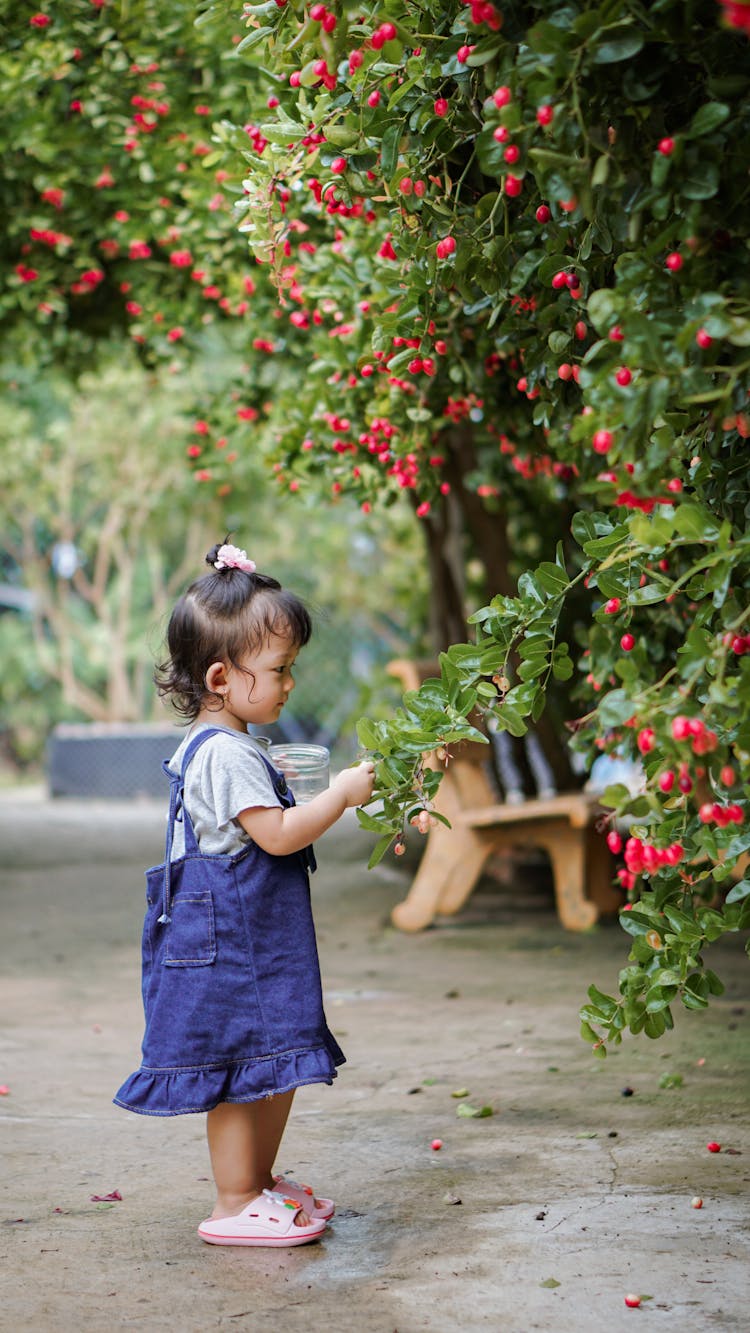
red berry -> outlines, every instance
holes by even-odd
[[[619,598],[613,597],[608,600],[604,605],[603,609],[606,614],[615,614],[620,610],[621,602]]]
[[[576,322],[574,329],[574,335],[576,339],[580,341],[585,340],[587,333],[587,327],[583,319]]]
[[[701,1209],[703,1206],[703,1200],[698,1196],[694,1196],[691,1200],[691,1207],[695,1209]]]
[[[725,786],[730,786],[734,785],[736,778],[735,770],[729,765],[724,765],[719,774],[721,783]]]
[[[614,325],[612,329],[609,331],[608,338],[611,341],[620,342],[624,340],[624,335],[619,325]]]
[[[608,834],[606,839],[609,850],[616,855],[622,850],[622,839],[619,833],[613,830]]]
[[[322,23],[323,30],[327,33],[332,33],[335,29],[337,25],[337,21],[336,17],[333,13],[327,12],[324,17]]]
[[[347,170],[347,161],[343,156],[338,156],[330,163],[330,169],[333,174],[341,174]]]
[[[673,719],[672,726],[672,735],[675,740],[683,740],[688,738],[691,734],[690,722],[691,720],[683,715],[678,715]]]
[[[389,21],[381,24],[380,31],[383,35],[386,41],[386,42],[391,41],[396,37],[397,31],[395,25]]]
[[[394,846],[394,854],[397,856],[401,856],[406,852],[406,847],[403,842],[399,841]]]
[[[508,165],[513,165],[520,159],[520,150],[517,144],[510,144],[504,151],[503,155],[504,159]]]
[[[554,117],[554,108],[550,105],[546,104],[538,107],[536,114],[536,119],[541,126],[547,126],[551,124]]]
[[[713,339],[702,326],[697,331],[695,335],[695,341],[698,346],[703,349],[707,349],[713,345]]]
[[[715,820],[715,806],[711,803],[703,803],[699,810],[699,818],[702,823],[707,824],[713,823]]]
[[[380,91],[376,89],[369,94],[367,99],[368,105],[372,108],[377,107],[381,99],[381,95]]]
[[[315,3],[310,10],[310,17],[313,21],[322,22],[325,17],[327,11],[325,5],[321,3]]]
[[[635,638],[631,633],[627,632],[621,636],[620,642],[620,646],[623,651],[628,652],[634,648],[635,644]]]
[[[630,1308],[638,1308],[641,1304],[641,1297],[636,1294],[626,1294],[624,1298],[625,1304]]]
[[[632,379],[632,373],[628,367],[622,367],[616,372],[615,377],[616,383],[622,387],[625,387],[631,383]]]
[[[493,138],[499,143],[506,143],[510,137],[510,130],[505,126],[502,125],[497,127],[493,132]]]
[[[567,275],[565,271],[559,271],[553,275],[551,282],[552,287],[557,290],[567,287]]]
[[[558,378],[564,381],[569,381],[573,376],[573,366],[568,363],[561,363],[558,368]]]
[[[449,104],[447,99],[443,98],[437,98],[434,103],[434,111],[437,116],[444,117],[447,113],[449,109]]]
[[[641,754],[645,755],[654,749],[656,738],[653,729],[649,728],[644,728],[637,734],[637,746]]]
[[[663,793],[667,794],[672,790],[675,780],[675,773],[671,770],[666,770],[661,773],[658,782],[659,788]]]
[[[498,108],[502,108],[510,102],[512,97],[511,90],[508,86],[502,86],[497,89],[493,95],[493,101]]]
[[[708,1151],[712,1153],[719,1153],[721,1150],[721,1146],[718,1142],[714,1141],[710,1141],[706,1146]]]
[[[666,137],[661,139],[658,145],[658,151],[664,156],[671,156],[675,147],[675,140],[670,137]]]
[[[743,655],[747,650],[747,646],[745,638],[741,636],[735,636],[732,640],[731,646],[733,652],[737,655]]]
[[[600,454],[606,454],[613,443],[614,439],[612,432],[605,430],[599,430],[593,435],[592,444],[594,451]]]
[[[682,255],[678,252],[673,252],[666,256],[665,265],[670,272],[677,272],[683,267],[684,261]]]
[[[522,179],[508,173],[505,179],[504,185],[505,193],[510,197],[518,197],[522,191],[523,185]]]
[[[542,204],[537,209],[535,214],[537,222],[543,225],[547,223],[551,220],[551,211],[546,204]]]
[[[430,1146],[433,1151],[439,1151],[443,1145],[443,1141],[437,1138],[433,1139]]]

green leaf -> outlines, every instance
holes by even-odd
[[[726,897],[726,902],[730,904],[736,902],[741,901],[750,896],[750,879],[743,879],[733,886]]]
[[[384,180],[390,180],[395,171],[398,158],[400,141],[403,130],[402,122],[398,122],[388,125],[383,134],[381,145],[381,167]]]
[[[609,64],[628,59],[637,54],[643,47],[644,39],[643,34],[629,24],[620,24],[606,30],[607,34],[606,39],[595,46],[593,60],[595,64]]]
[[[553,1277],[550,1277],[540,1282],[540,1288],[553,1289],[558,1287],[562,1284]]]
[[[728,105],[718,102],[709,102],[698,109],[688,127],[680,133],[683,139],[694,139],[711,132],[724,122],[730,116],[730,109]]]
[[[480,1108],[475,1107],[465,1102],[461,1102],[456,1109],[456,1113],[459,1118],[486,1118],[492,1116],[494,1112],[492,1107],[488,1105],[483,1106]]]
[[[381,737],[376,729],[376,725],[367,718],[360,718],[356,725],[356,729],[359,742],[361,746],[370,751],[377,752],[382,742]]]
[[[689,541],[711,543],[718,539],[720,531],[720,526],[708,510],[695,503],[683,503],[677,509],[674,521],[675,530]]]
[[[720,182],[720,174],[718,165],[713,162],[700,162],[691,167],[684,170],[680,178],[679,191],[684,197],[694,200],[702,200],[714,197],[718,191]]]
[[[634,705],[632,699],[627,696],[623,690],[616,689],[609,692],[601,698],[597,709],[601,723],[605,727],[617,727],[630,719],[634,712]]]
[[[498,726],[507,731],[512,735],[518,737],[525,735],[528,729],[520,713],[503,701],[493,711],[493,715],[497,722]]]
[[[388,834],[380,839],[375,846],[368,862],[368,869],[372,869],[379,864],[395,839],[396,834]]]
[[[561,595],[569,585],[570,581],[565,570],[555,563],[544,561],[535,570],[536,576],[543,588],[553,596]]]
[[[356,815],[361,828],[367,831],[380,833],[381,835],[387,832],[390,838],[392,835],[392,827],[384,819],[375,817],[361,808],[357,808]]]

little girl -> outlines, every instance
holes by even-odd
[[[301,602],[274,579],[258,573],[244,552],[225,543],[208,553],[211,572],[198,579],[176,605],[168,626],[169,659],[157,675],[160,690],[193,725],[165,769],[172,782],[165,863],[147,871],[147,909],[144,927],[142,992],[146,1019],[142,1066],[120,1087],[114,1102],[139,1114],[163,1116],[206,1111],[208,1143],[217,1196],[213,1212],[197,1229],[204,1242],[228,1245],[291,1246],[318,1239],[335,1209],[332,1200],[316,1198],[311,1189],[271,1173],[297,1086],[332,1081],[344,1057],[325,1020],[307,871],[316,868],[311,843],[352,807],[369,801],[373,786],[373,764],[364,762],[339,774],[326,791],[299,808],[285,782],[247,732],[247,725],[276,722],[294,686],[292,671],[298,652],[312,634],[309,614]]]

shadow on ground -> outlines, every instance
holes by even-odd
[[[620,1333],[640,1319],[656,1330],[747,1330],[750,1069],[746,1037],[747,961],[739,939],[714,947],[715,966],[729,985],[707,1014],[678,1017],[677,1031],[661,1042],[631,1041],[604,1062],[595,1061],[578,1036],[577,1010],[590,980],[612,989],[628,943],[614,923],[585,936],[565,934],[556,923],[550,894],[535,881],[509,892],[486,880],[463,914],[418,936],[401,936],[387,923],[390,909],[406,892],[405,870],[364,871],[366,843],[348,818],[320,843],[315,895],[328,1018],[349,1059],[335,1086],[301,1089],[278,1165],[336,1198],[339,1212],[323,1243],[285,1251],[205,1248],[194,1231],[212,1203],[202,1116],[157,1121],[124,1113],[109,1102],[115,1088],[137,1063],[141,1028],[138,964],[144,865],[159,859],[164,823],[161,807],[14,799],[9,796],[0,817],[4,1033],[0,1047],[5,1175],[0,1211],[1,1329],[205,1330],[260,1327],[389,1333],[493,1329],[499,1333]],[[494,1108],[491,1118],[459,1118],[460,1102]],[[624,1294],[649,1295],[639,1311],[625,1309]],[[664,1073],[682,1077],[681,1087],[661,1087]],[[723,1144],[720,1155],[705,1151],[709,1138]],[[122,1201],[91,1202],[117,1189]]]

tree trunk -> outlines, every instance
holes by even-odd
[[[471,425],[465,421],[455,426],[448,435],[444,474],[451,487],[450,494],[440,506],[436,506],[423,523],[431,587],[431,636],[437,652],[470,637],[466,616],[464,569],[469,558],[476,557],[484,569],[484,599],[489,602],[495,594],[514,595],[515,589],[511,573],[506,514],[501,507],[497,513],[491,513],[475,490],[466,484],[466,479],[478,466]],[[533,727],[553,776],[556,789],[564,792],[581,784],[573,772],[563,734],[563,720],[546,712]],[[514,765],[520,773],[525,795],[536,795],[536,784],[524,739],[509,737]],[[496,776],[502,786],[500,774],[495,764]]]

